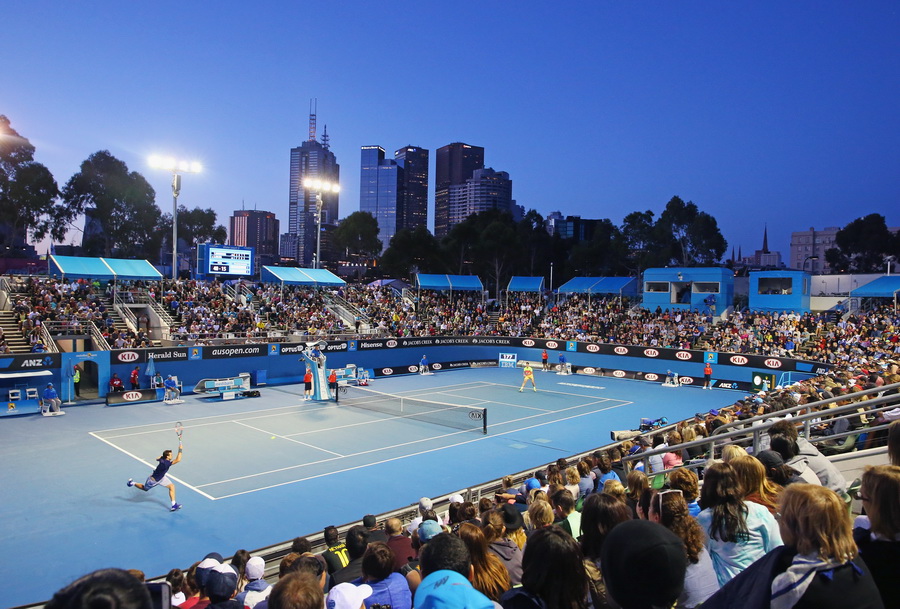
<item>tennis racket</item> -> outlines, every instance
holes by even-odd
[[[175,431],[178,437],[179,441],[179,447],[182,443],[182,438],[184,430],[184,427],[182,422],[179,421],[175,423]]]

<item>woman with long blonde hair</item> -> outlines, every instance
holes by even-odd
[[[765,507],[775,516],[777,509],[777,500],[783,488],[767,478],[765,468],[759,460],[749,455],[744,455],[734,459],[729,463],[735,471],[743,500],[759,504]]]

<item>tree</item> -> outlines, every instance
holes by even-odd
[[[342,220],[334,232],[333,237],[335,243],[339,249],[344,251],[348,257],[357,258],[374,258],[381,252],[382,244],[378,237],[380,230],[376,219],[368,212],[359,211],[351,214]]]
[[[896,260],[900,255],[900,235],[893,233],[888,229],[884,215],[874,213],[856,219],[837,232],[835,241],[837,248],[828,249],[825,254],[826,260],[834,271],[863,273],[879,272],[885,267],[887,259],[892,256]]]
[[[654,215],[652,211],[648,210],[644,212],[632,212],[624,217],[619,233],[619,237],[621,241],[621,248],[625,255],[622,261],[626,269],[631,273],[640,274],[644,269],[663,264],[664,256],[661,252],[662,248],[655,230]]]
[[[155,192],[143,176],[135,172],[129,172],[126,164],[105,150],[94,153],[82,163],[79,173],[72,176],[63,189],[63,199],[75,215],[85,213],[98,226],[98,230],[91,232],[86,229],[86,248],[91,255],[111,256],[114,252],[122,257],[144,257],[159,246],[161,235],[155,230],[161,214],[155,203]]]
[[[189,248],[201,243],[209,243],[224,244],[227,239],[227,231],[224,226],[216,224],[217,220],[217,213],[211,209],[202,209],[198,207],[190,210],[183,206],[178,206],[178,228],[177,232],[179,240],[183,240]],[[171,232],[172,219],[170,214],[163,214],[158,223],[158,230]]]
[[[412,230],[408,229],[401,229],[391,239],[388,247],[380,258],[380,266],[383,274],[410,280],[414,274],[421,272],[429,273],[438,272],[446,272],[438,240],[429,232],[425,226],[421,225]]]
[[[621,260],[625,252],[622,242],[620,231],[609,219],[602,219],[597,222],[591,239],[573,244],[570,255],[571,265],[585,276],[601,276],[614,274],[621,265]]]
[[[685,203],[680,197],[674,196],[667,204],[655,226],[657,237],[665,252],[670,263],[686,266],[717,264],[727,248],[727,243],[718,228],[716,220],[708,214],[699,211],[698,207],[692,202]]]
[[[0,114],[0,224],[4,229],[0,241],[4,253],[9,252],[18,238],[25,239],[29,236],[39,241],[49,234],[54,241],[63,241],[69,224],[76,216],[68,207],[60,204],[58,199],[59,193],[57,184],[49,170],[42,164],[33,161],[34,146],[11,127],[9,119]]]

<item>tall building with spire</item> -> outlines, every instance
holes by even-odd
[[[302,266],[311,267],[316,249],[317,222],[316,205],[316,192],[303,186],[304,180],[308,178],[338,182],[340,178],[340,168],[330,147],[326,125],[321,141],[317,140],[317,124],[316,107],[311,104],[308,139],[299,146],[291,149],[290,160],[288,231],[281,236],[279,251],[281,257],[295,259]],[[330,192],[321,194],[323,201],[321,224],[324,230],[335,226],[338,219],[339,193]],[[326,251],[321,256],[326,260]]]
[[[452,225],[450,219],[450,194],[451,186],[458,186],[465,185],[467,180],[472,177],[475,170],[484,168],[484,148],[457,142],[438,148],[436,155],[435,186],[435,214],[434,233],[437,238],[441,238],[447,235]]]

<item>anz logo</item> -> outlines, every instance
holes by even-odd
[[[36,358],[26,359],[22,361],[21,366],[22,368],[33,367],[38,367],[51,366],[53,362],[52,358],[48,357],[42,358]]]

